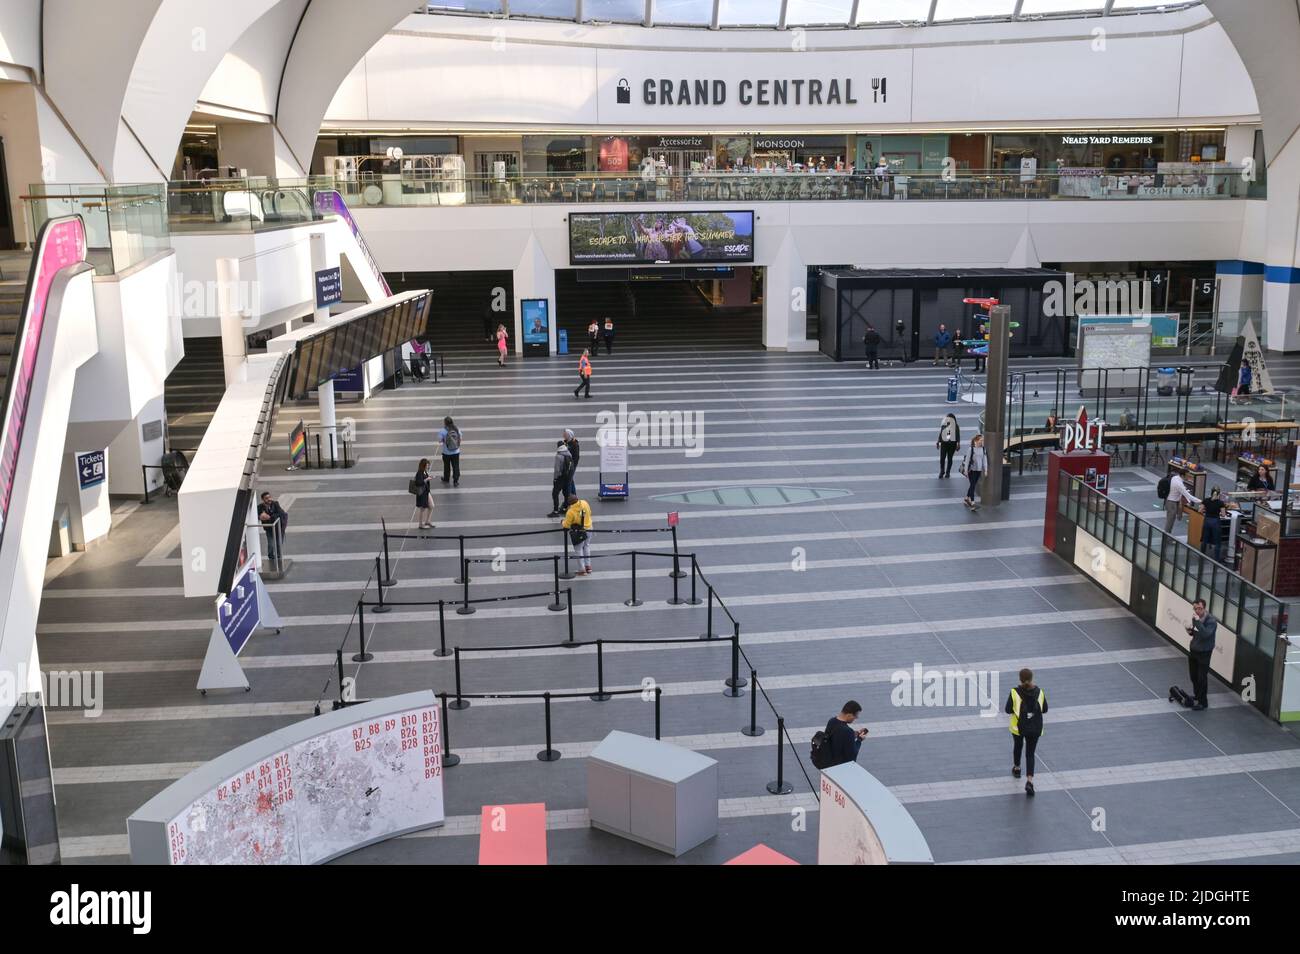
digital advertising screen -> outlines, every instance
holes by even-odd
[[[547,299],[523,299],[521,303],[523,338],[525,345],[539,345],[547,348],[549,341],[549,316]]]
[[[673,212],[650,211],[646,212],[617,212],[571,213],[569,217],[571,265],[625,264],[724,263],[751,263],[754,259],[754,213],[749,211]]]

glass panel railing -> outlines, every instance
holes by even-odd
[[[1086,530],[1085,520],[1091,520],[1090,534],[1102,540],[1120,540],[1120,546],[1111,548],[1122,551],[1124,537],[1136,538],[1134,564],[1190,603],[1204,598],[1208,608],[1225,629],[1235,633],[1240,643],[1252,647],[1279,667],[1284,661],[1276,648],[1280,639],[1285,638],[1287,626],[1287,604],[1230,570],[1159,529],[1080,480],[1069,479],[1070,488],[1057,494],[1057,513]],[[1276,719],[1279,700],[1271,698],[1271,689],[1266,697],[1261,695],[1254,704]],[[1257,684],[1269,679],[1267,673]]]
[[[31,186],[27,198],[32,228],[38,230],[48,219],[64,215],[80,215],[85,223],[88,242],[88,258],[102,275],[121,272],[171,247],[166,186],[160,183],[122,184],[117,185],[40,183]]]
[[[299,221],[310,208],[310,194],[318,189],[337,190],[351,208],[534,204],[713,203],[776,201],[828,201],[903,200],[907,201],[1104,200],[1160,201],[1186,199],[1243,198],[1248,190],[1240,169],[1224,165],[1200,174],[1174,177],[1155,173],[1120,173],[1098,176],[1089,188],[1080,188],[1077,176],[1043,173],[1027,179],[1018,172],[966,171],[947,176],[935,170],[886,176],[830,171],[696,172],[642,175],[638,172],[511,174],[496,176],[466,175],[453,163],[443,168],[416,168],[397,173],[360,173],[292,179],[259,178],[191,180],[169,183],[168,202],[173,231],[254,230]]]

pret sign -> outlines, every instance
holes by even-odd
[[[1101,448],[1103,444],[1105,422],[1101,420],[1089,422],[1085,407],[1081,406],[1075,422],[1071,423],[1067,422],[1060,425],[1061,433],[1061,449],[1066,453],[1079,450],[1093,451]]]
[[[104,483],[106,476],[106,454],[104,450],[76,454],[76,458],[79,486],[82,491]]]

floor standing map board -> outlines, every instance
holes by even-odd
[[[324,862],[364,846],[411,831],[441,825],[445,819],[442,780],[442,731],[438,699],[428,691],[371,701],[297,723],[239,747],[197,769],[153,798],[127,819],[132,863],[167,864],[311,864]]]

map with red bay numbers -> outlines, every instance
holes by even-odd
[[[440,824],[445,820],[442,780],[442,736],[439,707],[431,706],[392,713],[332,729],[258,761],[198,798],[169,822],[167,832],[171,864],[315,864],[404,831]]]

